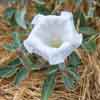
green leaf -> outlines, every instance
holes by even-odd
[[[53,90],[55,85],[55,81],[56,73],[53,74],[48,76],[48,77],[44,82],[42,90],[42,99],[40,100],[48,100],[48,98],[51,94]]]
[[[19,35],[21,33],[15,32],[12,33],[14,44],[15,48],[21,47],[21,41]]]
[[[5,68],[0,68],[0,77],[3,78],[8,78],[12,76],[16,73],[17,69],[18,68],[12,67],[3,67]]]
[[[39,5],[44,5],[45,4],[44,0],[35,0],[33,1]]]
[[[58,67],[57,65],[53,65],[55,66],[51,66],[48,71],[48,75],[54,74],[56,71],[57,73]]]
[[[21,47],[21,41],[19,37],[19,33],[18,32],[13,32],[12,34],[14,43],[13,41],[12,45],[11,43],[9,44],[5,44],[4,47],[5,49],[11,52],[13,52],[17,49],[15,48]]]
[[[80,79],[80,76],[75,69],[67,67],[67,71],[73,78],[74,79],[77,81],[81,80]]]
[[[75,3],[79,6],[81,4],[82,0],[75,0]]]
[[[25,19],[26,9],[24,8],[20,10],[17,10],[15,15],[16,23],[21,27],[24,29],[28,29],[27,28]]]
[[[82,44],[82,48],[88,53],[92,53],[95,52],[96,48],[96,39],[91,39],[93,40],[89,39],[91,40],[86,41]]]
[[[62,72],[64,72],[66,68],[66,67],[65,63],[61,63],[57,66],[59,66],[59,70]]]
[[[17,0],[8,0],[8,2],[13,4],[17,2]]]
[[[17,58],[15,59],[9,63],[7,64],[9,65],[2,67],[4,68],[0,68],[0,77],[4,78],[8,78],[12,76],[16,73],[18,69],[17,66],[20,65],[21,65],[21,63],[19,59]]]
[[[17,58],[13,60],[7,65],[11,66],[13,65],[16,66],[21,65],[21,63],[19,59]]]
[[[76,67],[80,65],[81,64],[81,60],[75,52],[73,52],[69,57],[69,62],[68,66]]]
[[[80,27],[80,33],[84,33],[84,35],[89,36],[93,35],[97,33],[95,29],[92,28],[87,26],[88,27],[83,26],[85,27]]]
[[[79,10],[75,12],[74,15],[74,21],[76,26],[77,24],[77,22],[80,18],[80,27],[85,26],[86,26],[86,19],[84,14],[82,14],[84,13]]]
[[[14,8],[7,8],[4,13],[5,17],[7,20],[11,20],[14,15],[16,11],[16,9]]]
[[[95,7],[89,7],[88,14],[89,17],[93,17],[95,13]]]
[[[65,88],[71,90],[69,89],[73,89],[74,88],[74,84],[75,82],[71,77],[63,75],[63,79]]]
[[[37,12],[38,13],[42,14],[47,15],[51,13],[51,10],[46,8],[44,5],[42,5],[36,4],[36,8]]]
[[[10,52],[14,52],[15,50],[15,49],[12,44],[6,44],[2,47],[5,49]]]
[[[19,85],[21,81],[28,77],[29,73],[29,70],[23,67],[21,68],[20,68],[18,72],[16,74],[15,82],[13,82],[17,85]]]
[[[65,67],[63,68],[65,68],[63,72],[62,71],[62,76],[64,83],[65,87],[68,89],[73,89],[75,87],[75,83],[80,79],[80,76],[77,72],[76,67],[72,66],[71,67],[69,66]]]
[[[34,71],[34,70],[38,69],[36,64],[33,64],[33,63],[29,57],[28,54],[24,53],[23,54],[23,55],[20,59],[25,66],[26,67],[30,68],[29,69]]]
[[[70,63],[70,65],[67,66],[64,66],[64,64],[59,64],[60,71],[62,72],[62,77],[63,77],[64,84],[67,89],[73,89],[75,86],[76,81],[78,81],[80,79],[80,75],[78,74],[76,69],[79,64],[79,62],[77,60],[75,60],[76,58],[74,60],[72,60],[73,62]],[[71,58],[74,58],[76,55],[74,54],[74,57]],[[79,59],[78,59],[79,60]],[[74,60],[75,60],[75,61]],[[74,63],[75,63],[75,64]],[[76,67],[75,66],[76,66]]]

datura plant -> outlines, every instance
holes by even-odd
[[[80,47],[82,49],[87,53],[93,53],[96,49],[96,38],[99,34],[98,33],[94,28],[89,26],[87,23],[88,19],[93,18],[95,9],[91,10],[93,5],[90,4],[91,9],[88,9],[88,13],[84,12],[83,8],[80,9],[83,0],[55,0],[56,4],[56,5],[55,9],[51,9],[48,11],[48,9],[44,6],[48,0],[34,0],[34,3],[39,6],[38,7],[37,9],[38,13],[34,16],[31,24],[32,28],[31,32],[29,33],[27,38],[24,40],[21,39],[21,33],[15,32],[12,33],[13,41],[12,43],[3,45],[5,46],[3,47],[10,52],[12,52],[16,53],[16,59],[12,60],[6,67],[0,68],[0,77],[3,78],[7,78],[11,77],[15,75],[15,80],[12,82],[17,85],[28,76],[30,72],[34,72],[38,70],[41,70],[41,68],[45,68],[46,69],[47,77],[44,81],[44,83],[42,87],[41,100],[48,100],[48,98],[51,94],[54,88],[55,88],[57,71],[58,72],[60,72],[62,77],[62,80],[66,89],[70,90],[74,89],[80,77],[79,72],[78,74],[77,69],[82,63],[82,62],[79,56],[76,51],[78,51],[76,49]],[[22,13],[16,13],[16,20],[20,27],[27,29],[26,26],[24,16],[25,18],[25,12],[22,11]],[[38,59],[42,58],[44,62],[47,66],[46,67],[33,62],[33,60],[30,56],[35,55]],[[74,3],[78,6],[76,10],[72,13],[72,6],[70,11],[68,7],[65,7],[65,3],[67,3],[73,5]],[[62,9],[56,9],[57,5],[63,6]],[[11,0],[14,2],[17,0]],[[64,11],[64,7],[67,8]],[[45,12],[49,12],[47,13],[49,14],[45,13]]]
[[[29,53],[35,53],[41,56],[46,60],[52,65],[57,64],[64,63],[65,58],[71,54],[74,50],[74,49],[79,47],[82,42],[82,34],[80,34],[76,31],[74,26],[73,17],[72,13],[68,12],[61,12],[61,14],[60,16],[52,15],[45,16],[43,15],[37,15],[32,22],[32,23],[34,26],[34,27],[28,38],[24,41],[24,45],[26,49],[27,49]]]

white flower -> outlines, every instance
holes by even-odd
[[[38,15],[33,19],[32,24],[34,24],[34,27],[28,38],[24,41],[24,45],[28,52],[30,53],[34,53],[41,56],[51,64],[51,65],[63,63],[65,58],[71,54],[74,50],[75,49],[79,47],[82,42],[82,35],[78,33],[75,29],[74,23],[73,21],[73,17],[72,13],[68,12],[61,12],[61,14],[60,16],[52,15],[45,16],[43,15]]]

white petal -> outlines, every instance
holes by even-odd
[[[61,16],[65,16],[67,19],[73,17],[73,14],[71,12],[63,11],[61,12]]]
[[[33,18],[31,24],[34,25],[38,24],[40,20],[43,16],[44,15],[39,14],[34,17]]]
[[[34,34],[34,38],[32,39],[29,38],[24,41],[24,45],[26,49],[29,53],[34,53],[40,56],[42,56],[46,61],[48,59],[47,50],[48,52],[46,45],[41,42],[40,39],[38,39]]]

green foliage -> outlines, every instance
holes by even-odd
[[[7,8],[4,13],[4,17],[9,23],[11,25],[14,27],[16,27],[16,23],[15,18],[16,8]]]
[[[96,30],[90,27],[86,26],[82,27],[80,27],[80,33],[82,33],[86,36],[91,36],[96,34],[97,33]]]
[[[44,0],[34,0],[34,2],[38,5],[44,5],[45,4]]]
[[[7,78],[11,77],[16,73],[17,69],[17,68],[14,67],[16,66],[12,66],[8,67],[0,68],[0,77],[3,78]]]
[[[95,52],[96,48],[96,41],[95,37],[97,35],[94,35],[93,37],[92,35],[92,39],[90,36],[89,40],[83,42],[85,43],[82,44],[82,48],[88,53],[92,53]]]
[[[36,4],[37,13],[38,13],[42,14],[47,15],[51,13],[51,10],[47,9],[42,3],[42,5],[40,4]]]
[[[8,8],[5,10],[5,14],[4,14],[6,19],[10,21],[11,21],[11,20],[13,17],[16,11],[16,9],[14,8]]]
[[[79,10],[75,12],[74,15],[74,21],[76,26],[78,24],[78,20],[80,20],[80,26],[78,27],[86,26],[86,19],[84,13],[83,13]]]
[[[55,73],[48,75],[47,79],[45,80],[42,88],[42,99],[40,100],[48,100],[48,98],[51,94],[54,88],[55,84],[56,71]]]
[[[13,60],[9,63],[8,64],[7,66],[4,66],[0,68],[0,78],[9,78],[16,75],[17,72],[19,68],[17,67],[21,65],[21,63],[19,59],[17,58]]]
[[[80,78],[80,74],[77,72],[77,66],[81,65],[79,63],[80,63],[79,58],[76,55],[75,53],[73,57],[74,57],[74,61],[72,60],[72,63],[67,65],[64,64],[61,64],[59,65],[59,70],[60,70],[60,72],[62,73],[62,79],[63,79],[64,85],[66,87],[66,89],[70,90],[74,88],[76,83],[77,83],[77,81],[79,81]],[[75,55],[77,60],[75,60]],[[73,59],[73,58],[72,59]],[[74,64],[75,63],[75,64]]]
[[[16,46],[16,48],[19,47],[21,47],[21,42],[19,34],[21,33],[15,32],[12,33],[13,38],[13,42]]]
[[[10,44],[6,44],[3,46],[7,51],[12,52],[16,51],[15,50],[14,45]]]
[[[20,57],[19,55],[19,58],[24,66],[24,67],[28,67],[29,70],[33,70],[33,71],[39,68],[36,66],[38,65],[34,64],[33,63],[29,57],[28,58],[27,52],[25,55],[24,51]]]
[[[21,63],[19,59],[17,58],[15,59],[9,63],[7,64],[10,66],[17,66],[21,65]]]
[[[51,75],[57,72],[58,68],[58,66],[56,65],[52,66],[51,66],[48,71],[47,74],[50,75]]]
[[[73,89],[75,89],[73,88],[77,85],[76,84],[80,79],[80,74],[76,71],[78,70],[71,68],[73,67],[69,68],[70,67],[66,68],[66,74],[62,74],[63,79],[65,87],[70,90]]]
[[[21,45],[21,41],[19,37],[19,33],[18,32],[14,32],[12,33],[13,41],[13,42],[9,44],[5,44],[4,47],[5,49],[11,52],[15,52],[17,48],[21,47],[22,43]]]
[[[27,29],[25,18],[26,10],[24,7],[23,9],[17,10],[15,15],[15,19],[17,24],[24,29]]]
[[[25,4],[24,5],[25,0],[10,0],[7,2],[11,4],[11,6],[6,9],[4,13],[5,18],[12,26],[13,27],[17,27],[18,26],[24,29],[27,29],[25,17],[26,13],[26,9]],[[15,4],[14,6],[12,5]],[[15,5],[16,5],[16,6],[15,7]],[[23,7],[22,8],[22,6],[23,6]]]
[[[65,88],[68,89],[73,89],[74,87],[74,83],[75,83],[73,79],[72,79],[68,76],[63,75],[62,80],[63,78]]]
[[[18,0],[8,0],[9,3],[11,3],[15,4]]]
[[[82,2],[82,0],[75,0],[75,3],[79,6]]]
[[[22,67],[22,69],[21,67],[19,71],[17,71],[16,76],[14,83],[15,85],[19,85],[21,81],[26,79],[27,78],[29,74],[29,70],[26,68]]]
[[[81,60],[75,52],[73,52],[69,57],[69,62],[68,66],[74,68],[75,66],[75,68],[79,66],[80,64],[81,66]]]
[[[77,69],[72,68],[74,67],[71,68],[67,67],[66,69],[69,75],[70,76],[74,79],[73,80],[79,81],[80,77],[79,73],[77,73]]]

